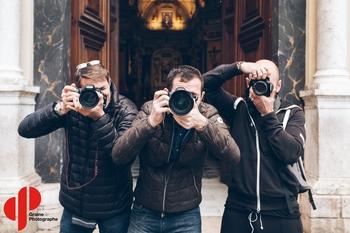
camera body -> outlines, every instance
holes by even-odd
[[[83,108],[87,109],[91,109],[95,107],[98,104],[99,100],[98,92],[100,93],[102,92],[98,89],[96,89],[94,85],[86,85],[86,86],[82,88],[78,88],[77,91],[80,95],[79,97],[79,101]]]
[[[174,92],[169,94],[170,97],[169,102],[169,106],[172,111],[174,114],[182,116],[187,114],[192,110],[194,105],[195,99],[192,94],[182,87],[178,87]]]
[[[261,96],[265,96],[269,97],[271,93],[272,92],[274,87],[272,83],[271,84],[270,80],[268,76],[266,79],[253,80],[252,78],[249,83],[249,87],[252,87],[253,90],[256,95]]]

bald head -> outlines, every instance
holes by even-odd
[[[267,68],[268,72],[268,77],[270,78],[270,82],[274,85],[274,87],[277,94],[280,90],[281,88],[281,82],[279,74],[279,70],[276,64],[270,60],[264,59],[256,61],[256,65],[257,64],[266,68]]]
[[[264,59],[256,61],[256,63],[262,66],[267,68],[269,75],[270,79],[273,83],[278,81],[280,79],[279,76],[279,70],[277,66],[274,62],[273,62],[269,60]]]

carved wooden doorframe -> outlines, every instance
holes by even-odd
[[[70,72],[71,70],[70,82],[74,82],[74,71],[77,64],[91,60],[100,60],[103,65],[110,71],[112,79],[118,85],[117,65],[118,63],[118,37],[118,33],[113,32],[119,28],[116,24],[117,20],[118,1],[114,0],[71,0],[71,38],[70,61]]]

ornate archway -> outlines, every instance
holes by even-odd
[[[182,60],[181,53],[178,51],[174,49],[170,48],[163,48],[158,50],[157,50],[152,54],[151,65],[151,87],[152,91],[164,88],[166,85],[166,79],[169,72],[172,68],[182,64]]]

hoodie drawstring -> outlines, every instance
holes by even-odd
[[[249,223],[252,230],[251,229],[251,233],[254,233],[254,228],[253,223],[257,221],[259,217],[260,226],[260,229],[263,230],[264,228],[263,229],[262,217],[260,213],[255,212],[251,212],[248,217]],[[254,213],[254,215],[255,215],[253,220],[252,218]]]

